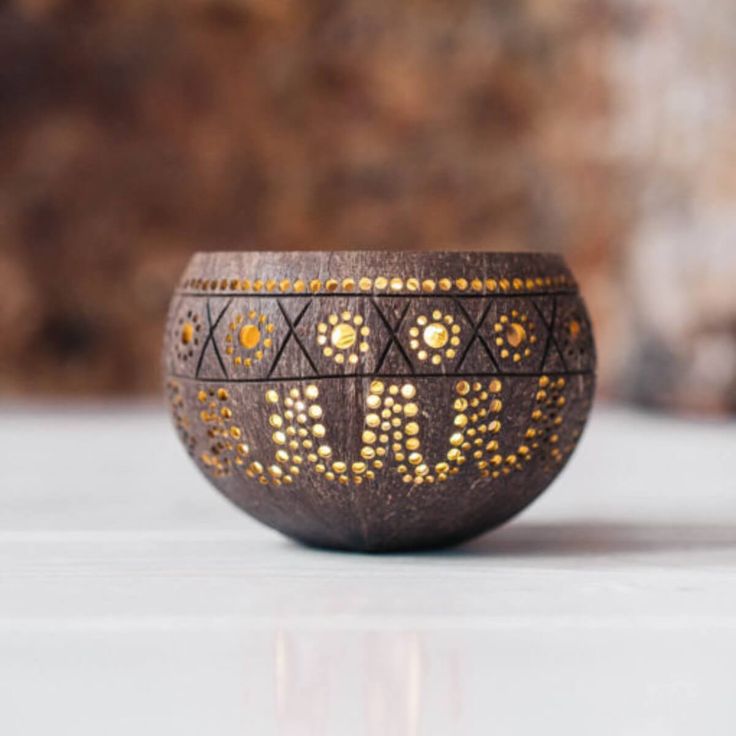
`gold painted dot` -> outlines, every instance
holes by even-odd
[[[380,397],[374,394],[372,394],[367,397],[366,402],[368,408],[373,409],[377,409],[381,406],[381,401]]]
[[[269,418],[269,423],[272,427],[277,429],[281,428],[283,424],[283,420],[281,416],[277,414],[272,414]]]
[[[439,286],[441,290],[446,291],[450,290],[452,287],[452,281],[447,278],[443,278],[439,280]]]
[[[254,349],[258,344],[261,337],[261,333],[258,327],[253,324],[247,324],[241,328],[238,335],[238,339],[241,346],[246,349]]]
[[[383,393],[385,389],[385,384],[381,381],[377,380],[371,382],[370,386],[370,390],[371,394],[377,394],[379,395]]]
[[[515,322],[508,325],[506,329],[506,339],[509,345],[515,348],[519,347],[527,338],[527,333],[522,324]]]
[[[366,277],[362,277],[359,282],[359,286],[361,290],[366,291],[370,290],[372,286],[372,280]]]
[[[431,279],[426,279],[422,281],[422,291],[426,293],[430,293],[434,291],[436,287],[435,281]]]
[[[457,393],[463,396],[467,395],[470,390],[470,385],[467,381],[461,380],[456,385],[456,389]]]
[[[333,346],[341,350],[347,350],[355,344],[357,338],[355,330],[352,325],[343,322],[335,326],[331,333],[330,340]]]
[[[317,453],[320,457],[325,458],[332,456],[332,450],[330,446],[326,445],[322,445],[318,448]]]
[[[188,322],[183,325],[181,332],[181,340],[182,344],[187,345],[191,343],[193,339],[194,335],[194,324]]]
[[[414,386],[410,384],[404,384],[401,388],[401,394],[404,399],[409,399],[413,398],[416,394],[416,390]]]
[[[317,386],[313,385],[308,385],[305,390],[305,395],[307,399],[313,400],[319,397],[319,392]]]
[[[275,404],[278,403],[279,399],[277,392],[274,390],[268,390],[265,395],[266,401],[269,403]]]
[[[463,291],[467,289],[468,285],[468,281],[464,278],[459,278],[457,279],[456,280],[456,285],[459,290]]]
[[[403,280],[399,277],[393,277],[390,282],[390,289],[394,291],[400,291],[403,287]]]
[[[428,346],[436,349],[440,349],[445,346],[449,338],[449,334],[447,328],[439,322],[435,322],[428,325],[423,332],[423,340]]]
[[[229,397],[229,395],[226,389],[222,388],[220,388],[217,392],[218,399],[221,401],[227,401]]]
[[[417,415],[419,411],[418,405],[412,402],[411,402],[404,405],[404,414],[409,417],[413,417]]]
[[[495,393],[499,393],[502,389],[502,385],[501,381],[497,379],[493,379],[489,384],[489,391]]]
[[[321,438],[325,436],[326,432],[324,425],[320,424],[315,424],[312,428],[312,432],[315,437]]]
[[[419,425],[415,422],[410,422],[406,425],[405,430],[406,434],[410,436],[415,435],[419,433]]]
[[[419,281],[415,278],[408,278],[406,282],[406,286],[409,291],[419,291]]]
[[[388,280],[384,277],[380,276],[375,279],[374,284],[375,288],[381,290],[385,289],[388,285]]]

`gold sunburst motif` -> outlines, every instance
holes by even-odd
[[[195,352],[200,344],[200,335],[202,327],[199,316],[190,309],[186,314],[180,317],[176,325],[174,337],[174,347],[177,359],[185,362],[194,356]]]
[[[316,328],[316,341],[321,348],[324,356],[332,359],[335,363],[355,365],[359,362],[361,354],[366,353],[369,349],[369,345],[366,339],[370,333],[370,328],[364,324],[364,316],[346,311],[330,314],[326,322],[320,322]]]
[[[249,310],[246,314],[240,313],[236,314],[228,325],[229,331],[225,338],[226,345],[225,352],[231,358],[233,365],[249,367],[263,359],[265,353],[273,344],[272,334],[274,330],[274,326],[265,315],[254,310]]]
[[[445,358],[451,360],[456,356],[456,350],[460,342],[461,329],[460,325],[456,324],[452,315],[437,309],[429,315],[419,315],[409,331],[410,339],[410,346],[420,361],[428,361],[435,365],[440,365]]]
[[[537,341],[534,322],[529,319],[527,315],[514,308],[510,313],[501,315],[494,324],[495,342],[496,346],[500,348],[499,355],[502,360],[511,360],[515,363],[520,363],[523,359],[531,356],[533,347]]]

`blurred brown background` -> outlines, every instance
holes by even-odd
[[[652,405],[700,411],[736,411],[736,17],[736,5],[728,0],[696,4],[688,0],[413,0],[399,3],[386,0],[25,0],[0,4],[0,396],[158,393],[159,342],[168,297],[190,253],[199,249],[320,248],[427,248],[559,250],[566,253],[584,288],[598,329],[603,393]]]

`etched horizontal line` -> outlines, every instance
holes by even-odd
[[[502,379],[521,378],[538,378],[544,375],[563,377],[586,376],[595,376],[595,370],[569,371],[558,372],[552,371],[540,371],[521,373],[473,372],[444,373],[440,374],[373,373],[351,374],[310,375],[279,377],[247,378],[200,378],[175,373],[167,374],[167,378],[190,381],[198,383],[247,384],[267,384],[276,382],[333,380],[338,379],[383,379],[387,378],[411,380],[422,379],[461,378],[498,378]]]

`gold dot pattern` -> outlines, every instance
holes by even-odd
[[[194,277],[183,280],[181,289],[205,292],[235,292],[280,294],[295,293],[390,293],[419,293],[450,292],[487,294],[511,292],[524,293],[537,293],[554,289],[566,289],[575,288],[575,281],[565,273],[554,276],[518,277],[483,277],[479,275],[454,277],[445,276],[434,279],[421,279],[388,274],[374,277],[362,276],[323,279],[315,278],[278,279],[248,278],[210,278]]]
[[[586,320],[574,311],[572,314],[561,320],[561,324],[558,333],[559,344],[568,367],[572,368],[582,366],[590,352],[589,339],[590,335]]]
[[[250,448],[243,438],[243,429],[235,422],[230,404],[230,395],[227,389],[221,388],[202,388],[198,391],[197,400],[201,407],[199,416],[201,421],[207,428],[207,436],[210,441],[208,449],[200,454],[200,459],[207,470],[215,477],[223,477],[231,475],[235,467],[244,466],[250,453]]]
[[[546,450],[545,454],[556,464],[561,463],[567,453],[561,446],[560,441],[562,427],[564,423],[566,405],[567,401],[564,390],[566,386],[566,380],[563,376],[555,379],[544,375],[539,378],[537,392],[535,398],[536,406],[532,412],[530,425],[527,430],[525,436],[531,451]]]
[[[190,309],[178,319],[176,326],[173,343],[176,356],[179,361],[186,362],[192,358],[200,344],[202,324],[198,315]]]
[[[274,326],[268,319],[266,315],[252,309],[245,313],[236,313],[228,325],[229,330],[225,338],[225,352],[234,366],[250,368],[254,364],[260,362],[269,349],[273,347],[273,336]]]
[[[409,330],[410,346],[419,361],[428,362],[436,366],[441,365],[445,359],[450,360],[455,359],[460,341],[462,329],[455,321],[453,316],[436,308],[430,315],[419,315]]]
[[[432,464],[423,453],[416,386],[412,383],[386,383],[375,379],[370,385],[366,402],[369,412],[366,416],[366,430],[363,436],[365,444],[361,453],[364,458],[371,459],[374,453],[384,455],[389,448],[395,469],[401,476],[404,483],[415,485],[431,484],[446,481],[450,475],[454,475],[464,460],[453,453],[452,448],[448,451],[448,458]]]
[[[350,463],[337,459],[327,437],[322,408],[319,402],[319,388],[311,383],[303,389],[294,386],[283,395],[273,389],[266,392],[266,400],[270,412],[268,421],[272,432],[272,441],[276,448],[276,464],[282,466],[283,478],[298,476],[303,463],[307,463],[327,479],[345,485],[352,482],[358,486],[365,479],[375,478],[373,470],[363,460]]]
[[[487,382],[460,380],[455,387],[456,397],[454,401],[455,416],[454,421],[456,431],[451,438],[452,449],[464,458],[470,458],[474,460],[483,477],[499,477],[504,470],[508,473],[508,467],[514,464],[510,456],[504,457],[499,443],[502,427],[501,417],[504,407],[502,398],[503,384],[500,379],[493,379]]]
[[[536,335],[534,322],[525,314],[514,308],[510,313],[500,315],[493,327],[495,344],[499,349],[499,356],[502,361],[511,361],[515,363],[521,363],[525,358],[529,358],[538,340]]]
[[[448,431],[447,450],[443,457],[431,459],[426,456],[422,443],[421,415],[415,383],[374,380],[369,383],[359,457],[347,459],[338,456],[331,441],[317,385],[267,390],[264,395],[273,454],[271,461],[253,459],[241,427],[233,417],[228,388],[199,388],[200,421],[207,427],[208,448],[198,456],[208,472],[217,477],[229,476],[237,469],[264,485],[291,485],[307,465],[327,480],[344,485],[359,485],[376,477],[376,472],[388,467],[400,475],[403,482],[412,487],[445,482],[470,460],[484,477],[496,479],[521,470],[537,454],[558,465],[574,447],[574,441],[563,447],[560,439],[566,404],[564,377],[552,378],[544,374],[538,381],[529,423],[519,442],[510,451],[501,445],[504,384],[500,378],[483,381],[460,379],[454,385],[452,424]],[[170,400],[178,430],[192,453],[196,444],[182,409],[183,399],[180,387],[170,382]]]
[[[326,322],[320,322],[316,327],[316,340],[324,355],[340,365],[346,364],[355,365],[360,361],[360,357],[370,349],[367,339],[370,334],[370,328],[364,322],[363,316],[346,310],[338,314],[334,313],[330,314]]]

